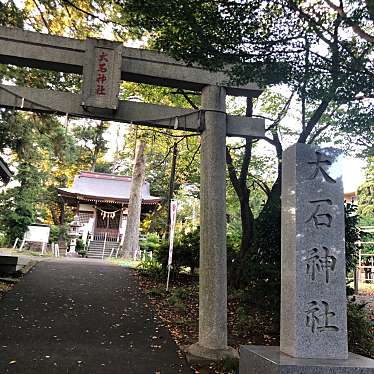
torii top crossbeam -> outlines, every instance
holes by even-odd
[[[200,67],[191,67],[160,52],[134,48],[123,47],[122,55],[121,74],[122,79],[128,81],[200,91],[206,85],[217,85],[225,87],[228,95],[252,97],[257,97],[262,92],[256,84],[250,83],[242,86],[228,85],[229,78],[222,72],[210,72]],[[0,62],[11,64],[64,72],[82,74],[87,41],[50,35],[10,28],[0,27]]]
[[[39,90],[24,87],[0,86],[0,106],[24,110],[55,113],[83,117],[138,123],[159,127],[179,128],[191,131],[202,131],[202,124],[197,121],[199,115],[195,111],[179,108],[121,101],[118,100],[119,82],[121,80],[200,91],[206,86],[220,86],[225,88],[227,94],[236,96],[257,97],[262,91],[256,84],[250,83],[240,86],[230,84],[228,76],[222,72],[210,72],[198,66],[189,66],[162,53],[146,50],[124,47],[119,43],[95,39],[80,40],[11,28],[0,27],[0,63],[17,65],[69,73],[83,74],[83,89],[82,96],[54,91]],[[260,137],[264,135],[264,121],[260,119],[235,116],[227,116],[227,135],[240,136],[250,135]],[[183,117],[182,127],[174,122],[168,120],[173,117]],[[100,78],[102,83],[97,83]]]

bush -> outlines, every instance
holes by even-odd
[[[229,283],[230,281],[234,276],[236,268],[237,265],[238,267],[238,257],[240,249],[240,244],[241,238],[236,232],[228,231],[227,240],[227,267],[228,279]]]
[[[190,268],[190,272],[194,274],[194,270],[198,267],[199,263],[200,230],[199,228],[194,231],[187,233],[179,234],[176,238],[174,243],[173,254],[173,272],[179,273],[182,267],[186,267]],[[164,240],[158,249],[155,253],[156,259],[161,263],[163,268],[167,270],[168,256],[169,248],[168,241]]]
[[[55,243],[58,242],[59,227],[56,225],[51,225],[50,228],[49,242],[51,243]]]
[[[153,278],[158,279],[165,276],[165,269],[163,269],[162,265],[155,259],[151,259],[147,256],[145,259],[141,261],[137,267],[140,271],[142,271],[145,275]]]
[[[51,225],[49,241],[51,243],[57,243],[61,241],[65,241],[65,242],[69,239],[68,230],[69,230],[68,225]]]
[[[346,270],[347,274],[354,269],[357,261],[359,246],[357,243],[360,239],[360,230],[358,227],[358,222],[359,218],[357,212],[358,207],[356,205],[349,203],[345,203],[345,236],[346,266]]]
[[[365,303],[356,303],[353,298],[352,301],[349,301],[347,307],[348,336],[348,340],[349,350],[355,353],[374,358],[374,327],[367,315],[365,309]]]
[[[199,227],[197,229],[191,232],[179,234],[174,242],[173,257],[173,271],[179,273],[182,267],[188,267],[192,275],[194,273],[195,269],[199,267],[200,239],[200,231]],[[227,263],[229,273],[236,265],[236,261],[240,246],[240,237],[233,235],[230,232],[227,238]],[[165,270],[167,269],[168,256],[169,252],[169,244],[167,240],[163,240],[155,251],[155,257]]]
[[[156,233],[148,233],[144,238],[140,240],[139,244],[142,251],[150,251],[155,252],[160,246],[160,239],[158,234]]]
[[[83,240],[79,239],[77,239],[76,244],[75,250],[80,256],[85,257],[87,253],[85,243],[84,245]]]
[[[7,239],[5,234],[2,232],[0,232],[0,247],[6,247],[8,243],[7,244]]]

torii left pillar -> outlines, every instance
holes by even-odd
[[[227,346],[227,276],[226,221],[226,121],[227,123],[225,102],[226,92],[224,88],[216,86],[205,86],[202,91],[202,108],[205,112],[205,128],[201,136],[201,166],[200,189],[200,254],[199,277],[199,341],[186,349],[187,357],[190,361],[222,360],[226,357],[238,357],[236,350]]]

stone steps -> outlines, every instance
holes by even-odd
[[[104,249],[104,254],[103,256],[103,251],[104,241],[98,240],[93,240],[92,242],[91,240],[87,253],[87,257],[89,258],[93,258],[100,259],[109,257],[113,247],[115,252],[119,247],[119,243],[117,242],[112,242],[110,241],[106,242],[105,251]]]

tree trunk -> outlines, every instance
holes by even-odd
[[[127,223],[124,241],[124,245],[123,249],[124,253],[124,257],[133,258],[139,249],[139,234],[141,210],[142,194],[142,188],[145,178],[145,156],[144,158],[145,142],[143,139],[138,139],[136,143],[136,148],[132,179],[130,195],[129,201]]]
[[[248,191],[243,191],[242,196],[240,200],[241,220],[242,226],[242,234],[241,243],[240,247],[239,260],[242,260],[250,251],[252,245],[253,239],[253,231],[254,217],[251,209],[249,203],[249,195]]]
[[[239,195],[241,216],[242,233],[240,247],[240,251],[238,257],[238,261],[231,278],[232,284],[235,288],[239,288],[244,271],[247,265],[246,258],[250,255],[254,236],[254,218],[249,202],[249,194],[247,190],[246,191],[242,190],[240,197]]]
[[[61,197],[59,200],[60,213],[59,216],[59,225],[64,225],[65,223],[65,204],[63,199]]]
[[[226,161],[230,180],[239,199],[240,205],[241,218],[242,234],[237,266],[231,276],[231,281],[234,287],[238,287],[243,273],[243,269],[246,265],[245,259],[251,250],[253,241],[254,217],[249,202],[250,194],[247,185],[247,180],[249,168],[252,156],[253,138],[251,137],[246,137],[246,140],[243,159],[239,176],[237,175],[229,149],[226,149]],[[251,117],[253,113],[253,103],[251,98],[247,98],[247,103],[246,116]]]
[[[59,219],[58,214],[55,207],[54,206],[50,206],[50,210],[52,219],[54,225],[58,225],[59,223]]]

